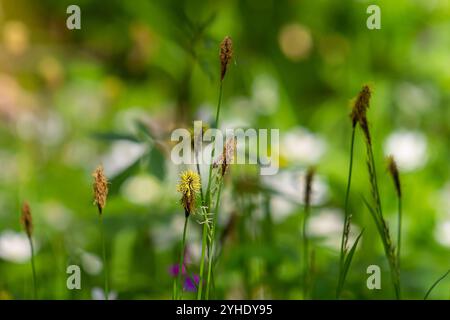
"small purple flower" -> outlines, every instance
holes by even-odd
[[[191,277],[186,277],[184,284],[184,290],[191,292],[195,292],[197,290],[197,286],[199,283],[199,276],[195,274]]]
[[[179,266],[178,264],[174,264],[170,266],[169,265],[168,271],[171,276],[174,277],[178,276],[179,272]],[[182,275],[185,275],[186,273],[186,269],[184,265],[183,264],[182,271]]]

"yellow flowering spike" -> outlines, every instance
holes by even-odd
[[[196,197],[200,190],[201,184],[199,175],[195,172],[191,170],[187,170],[180,174],[180,181],[177,187],[177,191],[182,194],[181,203],[185,210],[186,218],[190,214],[194,212],[195,208],[196,201]]]

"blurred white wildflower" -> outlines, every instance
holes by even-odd
[[[103,161],[102,161],[106,176],[113,177],[115,176],[128,167],[144,155],[148,148],[143,144],[136,143],[127,141],[118,141],[113,144],[109,153],[103,157]]]
[[[103,265],[102,261],[97,255],[87,252],[82,252],[81,255],[81,261],[83,270],[87,272],[88,274],[93,275],[98,275],[101,271],[103,269]]]
[[[385,155],[393,155],[400,169],[404,171],[412,171],[423,167],[426,163],[428,157],[427,154],[427,142],[425,137],[421,132],[400,130],[393,133],[388,137],[384,144],[384,149]]]
[[[91,294],[92,300],[106,300],[105,297],[106,297],[105,294],[104,290],[98,287],[94,287],[93,289],[92,287]],[[108,300],[117,300],[118,295],[116,291],[110,291],[108,296]]]
[[[437,242],[444,246],[449,247],[450,247],[450,219],[448,220],[443,220],[438,222],[436,226],[435,233],[435,238]]]
[[[305,165],[317,164],[326,151],[327,147],[325,140],[302,127],[296,127],[281,136],[281,143],[280,152],[287,160]]]
[[[55,112],[38,113],[30,111],[22,112],[18,117],[16,127],[18,135],[23,139],[29,141],[37,141],[43,145],[52,146],[56,145],[62,141],[63,141],[66,129],[65,128],[65,124],[61,116]]]
[[[31,256],[31,253],[28,239],[25,233],[19,232],[20,233],[10,230],[6,230],[0,234],[0,258],[12,262],[19,263],[23,263],[29,260]],[[37,252],[37,246],[35,243],[35,249]]]
[[[157,250],[163,251],[169,248],[180,241],[180,234],[182,234],[184,225],[185,218],[181,208],[179,212],[174,213],[173,217],[169,224],[162,223],[153,225],[149,231],[150,236]],[[199,234],[196,229],[192,228],[187,235],[188,239],[188,243],[192,243],[198,241],[200,238]]]
[[[72,219],[72,212],[61,203],[56,201],[48,201],[43,203],[40,212],[44,212],[44,218],[49,225],[55,229],[59,231],[63,231],[67,229]]]
[[[15,182],[19,173],[18,161],[18,157],[17,154],[3,150],[0,150],[0,162],[2,166],[2,170],[0,170],[0,182]]]
[[[268,115],[274,113],[278,107],[279,101],[278,84],[275,79],[268,75],[259,75],[254,79],[252,86],[252,103],[254,106],[254,110],[260,113]]]
[[[395,94],[395,98],[397,103],[403,112],[413,114],[424,112],[430,109],[434,105],[436,98],[436,94],[434,89],[432,88],[417,85],[413,83],[405,82],[399,85],[396,89]]]
[[[161,188],[159,181],[154,177],[148,174],[141,174],[129,177],[124,183],[121,188],[121,192],[123,196],[131,202],[140,205],[145,205],[156,201],[162,197]]]
[[[307,231],[310,236],[321,238],[324,245],[333,249],[340,250],[341,240],[342,235],[344,214],[343,214],[342,210],[335,208],[324,208],[311,215],[308,222]],[[349,243],[353,244],[359,232],[359,228],[351,224],[351,229],[349,237]]]
[[[268,188],[273,189],[277,194],[272,195],[271,204],[271,209],[274,221],[276,222],[280,222],[293,213],[298,206],[304,204],[305,183],[306,171],[282,171],[277,174],[272,176],[263,176],[263,182]],[[328,186],[324,179],[319,175],[315,175],[313,181],[312,186],[311,205],[315,206],[320,205],[326,202],[328,197]]]

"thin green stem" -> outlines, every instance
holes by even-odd
[[[445,274],[438,279],[433,284],[429,289],[426,294],[424,298],[424,300],[428,300],[427,299],[429,295],[432,291],[439,283],[441,281],[449,274],[450,274],[450,268]]]
[[[181,249],[179,264],[178,276],[178,280],[177,291],[179,290],[180,294],[176,295],[177,299],[181,299],[183,287],[182,286],[182,277],[183,265],[185,249],[185,245],[186,235],[188,220],[188,216],[186,216],[185,219],[183,230],[183,234],[182,238]]]
[[[214,141],[211,152],[211,162],[209,170],[208,181],[207,189],[206,194],[206,203],[209,209],[210,204],[211,190],[211,182],[213,165],[212,161],[214,160],[215,152],[215,141]],[[219,124],[220,113],[222,96],[223,88],[223,81],[220,82],[219,93],[218,103],[217,105],[215,121],[215,127],[218,128]]]
[[[105,299],[109,301],[109,295],[108,274],[108,269],[106,257],[105,235],[104,228],[103,219],[103,215],[101,214],[99,215],[100,223],[101,240],[102,244],[102,253],[104,269],[105,270],[104,275],[104,289]]]
[[[400,262],[401,252],[400,254],[401,248],[401,240],[402,220],[402,199],[400,195],[398,198],[398,219],[397,242],[397,263],[399,273],[400,271]]]
[[[204,280],[204,272],[205,258],[205,254],[207,243],[207,238],[208,228],[206,218],[207,220],[207,215],[203,224],[202,246],[200,266],[200,278],[198,290],[197,295],[197,299],[200,300],[202,299],[202,292]]]
[[[207,279],[206,292],[206,296],[205,294],[206,299],[209,299],[209,295],[211,284],[212,269],[214,257],[215,247],[215,239],[217,220],[218,212],[219,208],[220,198],[222,188],[222,184],[221,181],[219,184],[219,188],[217,193],[216,204],[214,212],[212,228],[211,236],[210,243],[211,241],[210,248],[208,264],[208,272]]]
[[[372,189],[372,195],[374,199],[375,203],[375,210],[382,228],[379,229],[380,235],[382,238],[386,257],[388,260],[391,274],[391,278],[397,300],[401,300],[401,295],[399,273],[397,257],[394,254],[392,244],[390,240],[390,234],[383,216],[381,203],[377,179],[374,157],[372,147],[370,142],[366,141],[368,160],[368,166],[370,178]]]
[[[349,212],[348,207],[351,182],[352,174],[353,161],[354,147],[355,131],[355,126],[353,126],[352,129],[350,149],[350,158],[348,176],[346,194],[345,198],[344,213],[344,220],[343,231],[342,235],[340,252],[339,279],[336,295],[336,298],[339,299],[343,285],[345,281],[345,276],[343,276],[344,262],[346,248],[345,247],[346,243],[348,240],[348,235],[346,230],[349,218]]]
[[[35,252],[34,254],[34,249],[33,242],[31,236],[28,236],[29,243],[31,252],[31,262],[33,281],[33,299],[37,299],[37,281],[35,267],[34,258]]]
[[[303,273],[303,297],[305,300],[308,296],[309,286],[308,282],[309,266],[309,240],[307,234],[307,221],[309,214],[309,205],[305,206],[302,228],[303,256],[304,254],[303,261],[304,259],[303,266],[304,266]]]

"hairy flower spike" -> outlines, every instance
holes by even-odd
[[[371,144],[371,140],[366,113],[369,106],[371,95],[372,93],[370,88],[368,85],[364,85],[362,89],[356,98],[353,107],[352,111],[350,115],[352,122],[354,128],[358,122],[363,131],[366,138],[369,144]]]
[[[26,202],[24,202],[22,206],[21,215],[21,223],[23,226],[24,230],[25,230],[28,237],[31,237],[33,230],[33,224],[31,212],[29,204]]]
[[[94,178],[93,188],[94,194],[94,205],[97,205],[99,212],[100,216],[101,215],[106,204],[106,202],[108,191],[108,181],[103,171],[103,167],[101,165],[96,168],[92,175]]]
[[[181,203],[185,210],[185,214],[187,218],[193,211],[194,213],[196,202],[196,197],[200,189],[201,184],[199,175],[195,172],[191,170],[188,170],[181,173],[180,177],[180,181],[177,187],[177,191],[182,194]]]
[[[221,167],[220,172],[221,176],[223,177],[226,173],[227,170],[229,166],[233,161],[236,148],[236,144],[237,142],[235,138],[229,138],[223,147],[223,151],[219,158],[215,161],[213,165],[215,168],[219,166]]]
[[[220,52],[221,72],[221,81],[223,80],[227,70],[227,67],[232,58],[233,52],[232,44],[232,40],[230,36],[226,36],[221,43],[220,48]]]
[[[394,158],[391,154],[388,158],[388,169],[391,175],[394,182],[394,183],[398,197],[401,197],[401,186],[400,181],[398,168]]]

